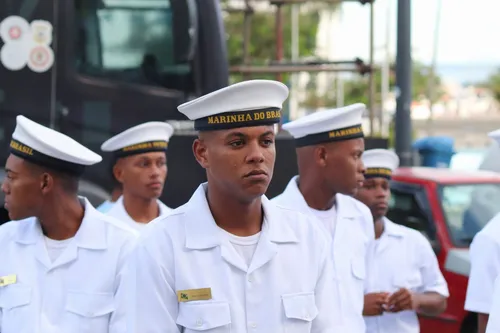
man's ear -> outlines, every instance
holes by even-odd
[[[113,169],[113,174],[117,181],[121,183],[123,183],[123,172],[122,161],[119,160],[114,164]]]
[[[317,145],[314,149],[314,159],[316,164],[322,167],[325,167],[327,164],[327,150],[325,146],[321,145]]]
[[[53,176],[48,173],[42,173],[40,179],[40,189],[42,193],[42,194],[46,194],[50,192],[54,187],[54,180]]]
[[[205,141],[202,139],[199,138],[195,139],[192,146],[193,154],[200,166],[206,169],[209,167],[208,153]]]

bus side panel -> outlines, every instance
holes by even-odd
[[[0,165],[4,164],[7,157],[7,147],[12,133],[15,127],[15,117],[20,114],[46,125],[50,124],[51,96],[51,80],[53,67],[48,71],[41,73],[34,72],[26,65],[19,70],[11,70],[5,67],[6,62],[1,60],[0,65],[0,148]],[[30,0],[0,0],[0,23],[12,16],[20,16],[17,22],[26,27],[34,20],[43,20],[53,22],[53,2],[49,0]],[[23,48],[16,48],[11,40],[6,42],[0,39],[0,49],[8,48],[10,50],[14,49],[13,54],[28,58],[32,46],[25,47],[23,53]],[[26,30],[20,28],[20,39],[25,35],[27,40],[32,40]],[[16,28],[18,24],[13,24],[12,28]],[[10,67],[8,61],[6,67]]]

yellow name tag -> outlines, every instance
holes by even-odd
[[[0,287],[7,286],[5,285],[15,284],[17,281],[17,276],[15,275],[10,275],[6,276],[0,277]]]
[[[208,300],[212,299],[211,288],[203,288],[199,289],[194,289],[177,291],[178,301],[181,302],[185,302],[203,300]]]

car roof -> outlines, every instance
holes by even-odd
[[[418,179],[432,181],[438,183],[448,184],[450,183],[457,184],[496,182],[500,183],[500,173],[483,170],[462,170],[443,168],[421,167],[399,167],[393,174],[393,179],[398,180]]]

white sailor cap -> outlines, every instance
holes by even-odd
[[[316,112],[285,124],[281,127],[286,130],[295,138],[296,146],[300,147],[327,142],[347,140],[364,137],[362,126],[362,116],[366,108],[364,104],[359,103],[340,108]]]
[[[98,163],[102,160],[101,156],[90,150],[71,138],[54,130],[41,125],[23,116],[17,116],[16,121],[16,127],[12,135],[10,146],[10,152],[14,155],[33,163],[59,171],[79,176],[84,172],[86,166],[92,165]]]
[[[272,125],[278,123],[281,118],[281,111],[283,103],[288,98],[288,90],[287,86],[280,82],[269,80],[251,80],[234,84],[200,97],[194,100],[178,106],[178,110],[185,115],[191,120],[194,120],[195,130],[202,131],[220,130],[233,128]]]
[[[500,129],[498,129],[493,131],[492,131],[488,133],[488,137],[489,137],[494,140],[499,144],[500,144]]]
[[[399,157],[393,152],[389,150],[385,149],[372,149],[364,152],[362,156],[362,160],[365,167],[365,178],[370,178],[381,177],[385,178],[390,179],[394,170],[398,168],[399,164]]]
[[[114,136],[103,143],[100,150],[107,152],[113,152],[116,157],[122,157],[151,152],[165,152],[167,149],[169,140],[174,132],[174,128],[166,122],[158,122],[154,121],[141,124],[128,129]]]

